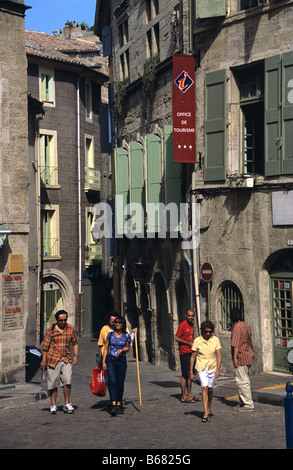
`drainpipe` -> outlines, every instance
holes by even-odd
[[[35,151],[36,159],[35,163],[36,171],[35,175],[36,177],[36,184],[35,188],[36,194],[36,212],[37,234],[37,289],[36,309],[37,321],[37,335],[36,340],[37,344],[40,344],[41,328],[43,333],[44,329],[44,325],[41,325],[41,316],[40,318],[41,310],[41,268],[42,264],[41,251],[41,190],[40,160],[40,135],[39,130],[40,126],[40,122],[44,117],[43,113],[42,116],[37,118],[36,123],[36,138]]]
[[[186,259],[189,267],[189,275],[190,293],[190,309],[194,310],[193,293],[193,289],[192,268],[192,263],[190,259],[188,258],[187,253],[185,248],[183,251],[184,258]]]
[[[86,73],[84,72],[77,77],[77,145],[78,167],[78,326],[79,336],[81,336],[81,266],[82,262],[81,257],[81,163],[80,128],[80,78]]]
[[[196,215],[196,202],[194,188],[195,190],[194,180],[195,182],[195,173],[193,170],[192,177],[192,244],[193,260],[194,282],[195,294],[196,308],[198,328],[200,332],[201,318],[200,299],[199,290],[198,267],[197,243],[195,234],[198,227],[196,227],[196,222],[200,223]]]

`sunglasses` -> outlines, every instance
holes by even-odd
[[[122,321],[116,321],[113,323],[118,324],[122,324]]]

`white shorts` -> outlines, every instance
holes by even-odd
[[[214,385],[216,370],[208,370],[208,366],[207,366],[204,371],[199,371],[197,370],[201,385],[201,387],[205,387],[212,388],[214,387]]]

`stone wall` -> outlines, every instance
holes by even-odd
[[[7,2],[7,10],[0,9],[0,53],[1,57],[0,70],[0,125],[1,129],[0,148],[0,223],[8,227],[11,232],[6,246],[0,248],[0,358],[0,381],[5,383],[23,380],[25,372],[25,334],[28,311],[27,297],[28,293],[28,244],[29,228],[28,205],[28,170],[27,163],[28,149],[26,63],[24,27],[24,19],[20,2],[19,8],[9,13],[9,8],[15,9],[13,2]],[[20,297],[17,301],[15,290],[10,296],[5,289],[6,282],[4,276],[9,276],[9,254],[21,254],[23,258],[22,282],[20,289]],[[6,305],[10,297],[11,309]]]

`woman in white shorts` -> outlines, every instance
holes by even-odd
[[[195,367],[198,373],[202,389],[202,397],[204,409],[204,414],[201,422],[207,422],[209,417],[211,417],[211,405],[213,394],[213,390],[215,378],[218,378],[220,374],[221,360],[221,345],[218,337],[213,335],[214,329],[213,323],[209,321],[206,321],[201,324],[201,335],[194,340],[192,347],[192,354],[190,364],[190,379],[194,380],[193,368],[195,360],[196,358],[196,363]]]

